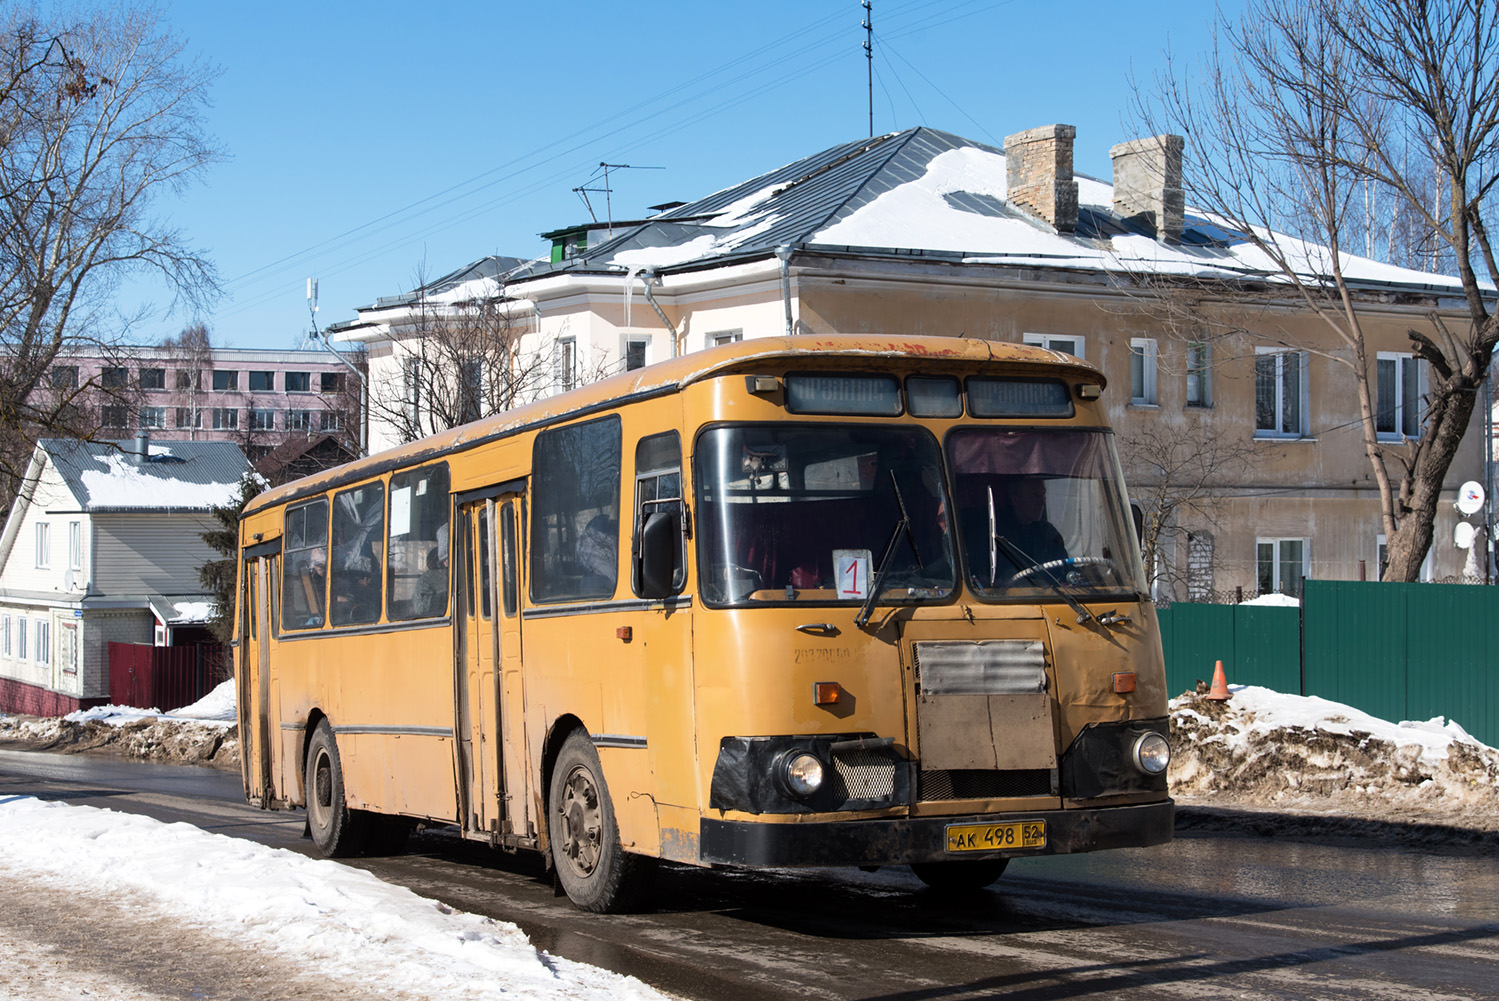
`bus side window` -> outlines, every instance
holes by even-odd
[[[328,554],[328,503],[324,498],[287,511],[285,517],[282,566],[283,570],[281,619],[288,629],[320,628],[324,623],[324,604],[326,589]]]
[[[330,618],[334,626],[372,623],[379,619],[381,607],[384,531],[384,483],[376,481],[336,494],[333,500],[331,581],[333,598]]]
[[[503,613],[507,617],[513,617],[517,610],[516,537],[514,506],[513,502],[506,502],[501,510],[500,521],[501,532],[502,594]]]
[[[533,601],[553,601],[610,598],[615,594],[618,574],[619,510],[621,460],[621,425],[618,417],[606,418],[538,433],[534,444],[530,560],[530,584]]]
[[[449,516],[450,508],[448,467],[443,462],[414,470],[394,474],[390,480],[389,515],[389,547],[386,555],[387,593],[387,616],[392,621],[447,615],[449,599]]]
[[[491,599],[491,547],[489,525],[489,516],[487,508],[478,512],[478,548],[477,563],[480,595],[479,600],[481,615],[485,620],[490,619],[492,614]]]
[[[658,513],[672,519],[676,527],[671,533],[673,549],[670,588],[673,593],[679,591],[685,579],[685,562],[683,558],[683,533],[681,529],[684,500],[682,496],[681,448],[679,435],[674,431],[642,438],[637,447],[635,458],[635,505],[632,556],[632,584],[636,595],[643,595],[641,577],[644,533],[647,520]]]

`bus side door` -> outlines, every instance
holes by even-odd
[[[240,732],[242,736],[242,775],[248,800],[266,808],[275,798],[276,758],[280,749],[279,695],[271,658],[273,585],[279,560],[280,539],[244,551],[240,597],[238,697]]]

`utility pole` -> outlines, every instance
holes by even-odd
[[[862,5],[866,12],[865,20],[862,25],[866,32],[866,37],[863,46],[866,55],[867,73],[868,119],[868,137],[873,138],[873,128],[872,63],[872,0],[862,0]]]
[[[318,290],[318,280],[310,277],[307,280],[307,299],[312,328],[312,336],[314,340],[320,340],[325,348],[358,378],[361,387],[360,416],[360,436],[359,441],[361,457],[368,455],[368,422],[369,396],[366,376],[341,353],[332,347],[320,333],[316,321]]]

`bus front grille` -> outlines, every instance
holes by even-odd
[[[885,799],[893,794],[895,781],[896,761],[891,757],[864,750],[836,750],[832,752],[833,773],[831,787],[834,795],[846,800]]]
[[[919,800],[924,801],[975,799],[993,799],[1053,795],[1052,769],[998,770],[954,769],[921,771],[919,779]]]

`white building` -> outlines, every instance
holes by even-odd
[[[112,641],[170,645],[173,630],[202,623],[210,610],[198,568],[218,556],[200,537],[214,526],[209,509],[232,501],[250,465],[234,442],[152,442],[142,435],[121,443],[44,439],[38,442],[0,541],[0,710],[55,715],[109,701],[108,644]]]

